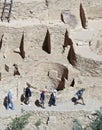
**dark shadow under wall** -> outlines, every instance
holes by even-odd
[[[64,68],[64,71],[62,77],[63,77],[68,80],[68,69],[66,68]]]
[[[61,80],[59,82],[57,89],[57,91],[63,90],[65,87],[65,79],[68,80],[68,69],[66,67],[63,72]]]
[[[67,47],[67,45],[70,45],[69,41],[68,32],[66,29],[64,41],[64,46]]]
[[[3,38],[4,34],[3,34],[0,41],[0,51],[2,47]]]
[[[61,20],[64,24],[64,21],[62,13],[61,14]]]
[[[2,76],[1,71],[0,73],[0,82],[2,78]]]
[[[42,49],[49,54],[51,53],[51,47],[50,34],[48,29],[43,43]]]
[[[65,78],[63,78],[65,77],[61,78],[61,82],[60,80],[58,86],[57,88],[57,91],[63,90],[65,87]]]
[[[19,46],[20,52],[20,54],[23,59],[25,58],[25,54],[24,47],[24,32],[21,39],[20,48]]]
[[[19,49],[19,51],[14,51],[14,53],[18,53],[24,60],[25,56],[24,45],[24,33],[23,33],[20,44]]]
[[[70,48],[67,58],[69,62],[72,66],[75,66],[76,64],[76,56],[74,50],[73,45],[71,45]]]
[[[75,79],[73,79],[70,85],[72,87],[74,87],[75,83]]]
[[[63,48],[63,52],[61,53],[64,53],[65,49],[69,44],[69,46],[73,45],[73,43],[71,39],[70,39],[68,35],[68,31],[66,29],[65,35]]]
[[[87,26],[86,21],[85,13],[81,2],[80,4],[80,15],[81,23],[83,28],[86,29]]]
[[[67,58],[69,62],[72,66],[75,66],[76,62],[76,57],[73,46],[73,42],[72,41],[70,37],[69,39],[68,32],[66,29],[65,35],[63,48],[63,52],[61,53],[64,53],[66,47],[69,46],[70,46],[69,52]]]

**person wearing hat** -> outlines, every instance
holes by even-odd
[[[42,107],[42,108],[46,108],[44,107],[45,101],[45,90],[42,90],[41,94],[40,95],[40,99]]]

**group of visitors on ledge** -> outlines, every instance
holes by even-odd
[[[10,109],[14,110],[14,103],[13,99],[12,90],[9,90],[8,94],[7,95],[4,100],[4,103],[3,103],[5,107],[8,111]],[[21,102],[25,103],[25,104],[29,105],[30,98],[32,95],[31,88],[30,90],[30,85],[26,84],[28,85],[25,90],[24,94],[21,95]],[[40,107],[45,108],[44,106],[45,102],[45,94],[46,90],[42,90],[42,92],[40,94],[40,100],[36,100],[35,104],[38,106],[42,106]],[[57,90],[56,89],[52,92],[49,102],[49,106],[53,105],[56,106],[56,100]]]
[[[21,102],[25,103],[25,104],[29,105],[29,98],[31,97],[31,93],[30,86],[29,84],[25,90],[25,94],[21,96]],[[45,101],[45,94],[46,90],[45,89],[41,91],[40,95],[40,99],[35,101],[35,105],[39,106],[43,108],[46,108],[44,107]],[[54,90],[51,94],[50,99],[48,104],[50,105],[48,106],[54,105],[52,106],[56,106],[56,101],[57,91],[55,88]]]
[[[4,100],[4,105],[7,110],[11,109],[14,110],[14,104],[12,96],[12,92],[10,89],[7,95]],[[24,92],[25,93],[21,95],[21,102],[25,103],[25,104],[29,105],[30,98],[32,95],[31,88],[30,90],[30,86],[31,85],[27,84],[28,85],[25,90]],[[78,100],[82,100],[82,104],[85,105],[82,95],[84,94],[82,93],[86,90],[83,88],[81,89],[76,92],[77,98],[75,97],[72,98],[72,102],[74,102],[74,106],[75,105],[79,103]],[[40,94],[40,99],[35,101],[35,105],[39,106],[43,108],[45,108],[44,104],[45,106],[45,94],[46,90],[42,90],[42,92]],[[48,101],[49,106],[54,105],[52,106],[56,106],[56,101],[57,91],[58,90],[54,89],[50,96],[49,103]]]

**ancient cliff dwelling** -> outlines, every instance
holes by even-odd
[[[29,123],[24,127],[24,130],[45,130],[72,130],[73,124],[73,120],[77,119],[85,126],[91,119],[87,118],[90,114],[90,113],[102,107],[102,0],[21,0],[0,0],[0,67],[0,119],[1,121],[0,130],[7,130],[7,126],[11,120],[11,118],[22,115],[22,111],[31,113],[32,114],[29,119]],[[13,95],[13,99],[15,107],[14,111],[11,110],[7,111],[3,105],[3,101],[9,90],[12,90]],[[20,100],[21,96],[24,92],[24,90],[27,86],[27,82],[30,85],[32,93],[30,100],[30,106],[22,105]],[[86,105],[79,104],[75,106],[71,100],[75,95],[76,91],[81,88],[85,88],[85,92],[83,96]],[[35,102],[39,97],[42,90],[46,90],[45,94],[46,98],[45,103],[45,109],[36,106]],[[56,106],[49,107],[48,103],[50,96],[54,89],[58,90],[57,91]],[[41,123],[38,127],[34,124],[41,119]],[[88,115],[85,117],[84,115]],[[3,121],[5,118],[5,122]]]

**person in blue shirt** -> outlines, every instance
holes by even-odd
[[[56,102],[57,90],[55,88],[54,90],[51,94],[49,102],[48,101],[49,106],[54,105],[52,106],[56,106]]]
[[[30,86],[29,84],[26,88],[25,93],[25,104],[29,104],[29,98],[31,97],[31,93]]]
[[[46,108],[44,107],[45,101],[45,90],[43,90],[40,95],[40,99],[42,106],[42,108]]]
[[[13,111],[14,109],[14,104],[12,95],[12,91],[10,90],[8,93],[7,98],[8,96],[8,100],[7,111],[10,107]]]
[[[82,98],[83,92],[86,90],[83,88],[79,90],[78,90],[76,94],[78,98],[77,97],[76,104],[79,103],[77,101],[81,99],[82,100],[82,104],[85,105],[83,97]]]

